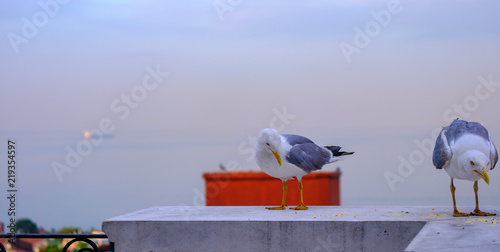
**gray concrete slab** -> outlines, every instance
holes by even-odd
[[[452,221],[436,221],[428,222],[417,235],[406,249],[406,251],[439,251],[444,252],[451,251],[455,252],[464,251],[500,251],[500,231],[499,218],[494,215],[489,217],[457,218]]]
[[[451,216],[451,207],[410,207],[388,206],[358,207],[328,206],[311,206],[307,211],[296,211],[288,209],[283,211],[271,211],[259,206],[243,207],[215,207],[168,206],[164,207],[153,207],[103,221],[103,230],[108,236],[110,241],[115,242],[115,251],[265,251],[403,251],[426,224],[435,222],[448,224],[449,226],[435,228],[448,228],[465,224],[474,226],[480,224],[480,217],[466,218],[477,221],[468,221]],[[435,239],[432,234],[435,230],[431,229],[428,236],[422,235],[421,239],[423,243],[414,242],[407,248],[417,251],[428,248],[421,246],[428,239]],[[494,207],[484,207],[484,211],[497,211]],[[447,244],[442,245],[447,248]]]

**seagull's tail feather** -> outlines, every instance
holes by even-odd
[[[338,157],[343,156],[350,155],[354,154],[354,152],[350,152],[340,151],[341,147],[339,146],[325,146],[325,148],[326,148],[332,152],[333,156],[334,157]]]
[[[339,146],[325,146],[325,148],[331,151],[332,155],[332,156],[329,162],[327,163],[331,163],[343,160],[343,156],[350,155],[354,154],[354,152],[348,152],[340,151],[341,147]]]

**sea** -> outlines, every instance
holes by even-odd
[[[154,206],[201,206],[205,204],[203,173],[219,171],[222,165],[229,171],[259,170],[253,158],[253,148],[258,129],[233,130],[203,129],[198,130],[128,129],[118,129],[111,134],[89,136],[85,129],[72,130],[32,131],[1,131],[1,150],[0,161],[6,168],[9,160],[8,145],[15,145],[15,186],[10,188],[8,169],[0,171],[0,221],[7,223],[12,219],[28,218],[47,230],[57,230],[63,227],[77,227],[88,231],[100,228],[103,220]],[[427,206],[452,206],[451,196],[449,188],[450,180],[446,172],[434,168],[430,157],[433,146],[432,130],[424,130],[416,134],[412,132],[384,130],[340,130],[335,132],[320,129],[308,131],[310,139],[321,145],[341,145],[345,151],[355,151],[354,155],[347,157],[342,161],[325,166],[324,171],[341,169],[341,206],[374,206],[387,205],[396,207],[413,205]],[[479,189],[480,205],[498,206],[500,202],[500,174],[494,170],[490,172],[490,185],[480,182]],[[456,181],[457,204],[471,210],[474,206],[474,194],[471,181]],[[15,190],[15,216],[9,216],[11,206],[9,190]]]

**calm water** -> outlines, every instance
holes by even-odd
[[[174,132],[155,130],[117,130],[111,138],[106,138],[98,145],[92,145],[92,149],[70,173],[64,173],[60,182],[52,166],[55,161],[66,165],[67,147],[76,150],[83,140],[83,131],[22,132],[2,132],[2,153],[6,153],[7,138],[16,140],[18,162],[16,212],[18,218],[29,217],[39,225],[47,229],[65,226],[76,226],[84,229],[99,228],[104,219],[153,206],[164,205],[203,205],[204,184],[201,176],[203,172],[216,171],[220,162],[234,170],[254,170],[258,169],[253,159],[247,137],[257,135],[253,130],[233,133],[215,132],[207,134],[180,131]],[[343,133],[341,137],[331,137],[329,132],[319,130],[308,136],[320,144],[337,144],[349,151],[356,151],[355,155],[341,162],[327,166],[325,170],[334,170],[339,166],[343,172],[341,179],[341,204],[350,206],[373,205],[451,205],[449,179],[445,172],[434,169],[429,156],[422,154],[425,159],[413,165],[413,173],[406,169],[407,174],[400,174],[397,168],[402,163],[401,159],[409,160],[412,152],[415,158],[421,150],[414,142],[429,138],[429,133],[417,135],[361,132]],[[491,174],[491,186],[480,182],[480,203],[484,205],[499,205],[500,177],[495,170]],[[460,182],[456,183],[458,205],[473,206],[472,182]],[[7,198],[0,199],[0,221],[7,222]],[[404,180],[394,183],[394,192],[383,175],[389,172]],[[2,195],[6,195],[6,170],[0,174]],[[5,165],[7,158],[5,154],[0,157]]]

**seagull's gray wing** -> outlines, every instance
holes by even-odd
[[[305,172],[309,173],[313,171],[321,169],[323,165],[327,164],[331,158],[331,153],[323,148],[313,143],[307,143],[303,144],[298,144],[293,146],[287,154],[286,159],[288,162],[293,164],[305,171]]]
[[[433,154],[433,162],[434,166],[438,169],[442,169],[441,168],[449,163],[452,157],[452,152],[448,142],[447,134],[446,134],[448,126],[442,129],[442,130],[438,137],[437,137],[435,146]]]
[[[498,153],[496,148],[491,138],[489,138],[490,146],[490,162],[492,163],[491,170],[494,169],[498,161]]]
[[[293,146],[297,144],[313,143],[314,142],[305,137],[298,135],[289,134],[286,134],[282,135],[291,146]]]
[[[449,142],[453,142],[457,140],[461,137],[465,135],[472,134],[482,137],[485,141],[490,141],[489,134],[487,130],[484,126],[479,123],[475,122],[470,122],[462,120],[456,119],[449,126],[445,127],[446,131],[446,136]]]
[[[484,126],[479,123],[475,122],[469,122],[466,124],[467,132],[470,133],[475,134],[481,137],[486,140],[491,142],[488,131],[487,130]]]

